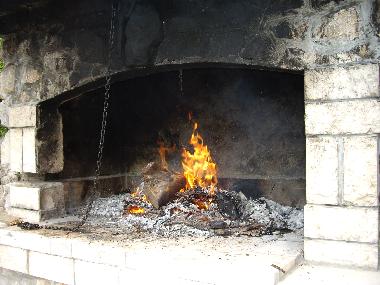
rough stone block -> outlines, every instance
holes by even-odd
[[[338,202],[338,143],[336,138],[330,137],[315,137],[306,139],[306,198],[308,203],[321,204],[331,204],[336,205]]]
[[[22,172],[22,129],[11,129],[9,130],[10,138],[10,169],[13,171],[18,172]]]
[[[27,251],[22,249],[8,246],[0,245],[0,267],[15,271],[24,273],[28,273],[27,262],[28,262]]]
[[[9,127],[11,128],[28,127],[35,127],[36,125],[36,106],[19,106],[17,107],[13,107],[9,108]]]
[[[379,259],[378,255],[379,253],[379,249],[378,244],[357,243],[341,241],[313,240],[305,239],[304,244],[304,256],[307,261],[331,263],[344,265],[375,269],[378,269]]]
[[[55,256],[37,252],[31,251],[29,253],[29,274],[38,277],[47,279],[52,280],[66,284],[74,284],[74,260],[70,258],[66,258],[58,256]]]
[[[10,162],[10,134],[8,131],[3,138],[1,142],[0,155],[0,159],[1,165],[8,165]]]
[[[36,173],[37,173],[36,164],[36,150],[35,139],[36,133],[35,128],[31,127],[32,128],[23,128],[23,172]]]
[[[119,269],[116,267],[106,265],[87,262],[79,260],[75,260],[74,269],[75,267],[75,285],[87,285],[89,284],[94,285],[115,284],[119,284]]]
[[[305,127],[307,135],[330,134],[373,134],[380,133],[380,100],[374,99],[368,99],[364,100],[357,100],[322,103],[307,103],[305,107]]]
[[[377,134],[376,136],[357,136],[344,138],[344,186],[343,203],[348,205],[369,206],[377,206],[379,202],[379,138]]]
[[[15,73],[16,69],[15,65],[8,65],[0,73],[0,97],[7,97],[3,95],[8,95],[14,92],[15,88]]]
[[[43,182],[37,183],[13,183],[10,188],[10,203],[12,207],[33,210],[44,210],[64,209],[64,201],[63,184],[58,182]]]
[[[32,210],[19,208],[11,207],[7,209],[7,212],[11,215],[15,217],[21,218],[24,221],[32,223],[38,223],[42,221],[49,220],[49,219],[61,217],[64,213],[64,209],[44,210],[46,211],[38,210]]]
[[[13,208],[14,207],[33,210],[40,210],[40,188],[24,187],[21,186],[17,184],[12,184],[14,185],[10,185],[10,204]]]
[[[347,67],[325,68],[327,69],[310,70],[305,72],[305,100],[327,100],[346,99],[359,98],[378,97],[380,96],[379,87],[379,65],[375,64],[369,64],[367,65],[358,65]]]
[[[34,210],[30,210],[18,208],[11,207],[7,209],[8,214],[12,215],[12,216],[20,218],[24,221],[26,221],[32,223],[37,223],[41,221],[42,221],[41,211]]]
[[[313,36],[318,39],[339,40],[353,40],[359,36],[359,18],[358,13],[355,7],[352,7],[347,9],[341,10],[334,14],[333,15],[329,14],[324,20],[323,18],[321,25],[317,27],[316,31]]]
[[[305,237],[311,238],[349,241],[373,243],[377,243],[379,239],[379,212],[378,207],[369,208],[359,207],[343,207],[316,205],[306,205],[304,208],[304,217],[305,221],[304,232]]]

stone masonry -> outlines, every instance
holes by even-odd
[[[344,67],[328,68],[309,70],[305,72],[306,135],[307,159],[306,177],[307,189],[307,204],[305,208],[305,259],[320,262],[332,262],[347,265],[374,268],[378,268],[379,262],[379,146],[380,120],[379,66],[374,64]]]
[[[137,71],[148,72],[165,69],[176,69],[192,65],[236,65],[301,72],[305,73],[306,176],[305,237],[304,246],[306,259],[315,262],[327,262],[375,269],[379,267],[379,155],[380,109],[379,76],[380,44],[379,38],[380,24],[379,4],[371,0],[324,1],[304,0],[278,1],[247,0],[237,1],[172,1],[173,7],[165,6],[167,1],[139,0],[135,7],[130,0],[120,0],[120,6],[114,55],[111,62],[116,80],[134,76]],[[5,41],[0,56],[5,60],[5,68],[0,74],[0,119],[10,129],[1,146],[1,168],[29,175],[58,173],[64,162],[62,144],[62,128],[58,108],[60,103],[72,96],[102,86],[107,64],[107,38],[111,1],[102,0],[68,1],[46,1],[32,9],[25,5],[15,12],[3,10],[0,16],[0,34]],[[40,180],[23,184],[11,184],[15,179],[1,181],[0,192],[6,185],[10,192],[10,212],[29,221],[39,221],[63,213],[63,185],[44,181],[45,177],[41,176]],[[39,260],[39,254],[26,255],[26,251],[19,249],[7,255],[24,255],[25,264],[14,264],[18,271],[27,273],[26,260]],[[50,108],[45,112],[39,112],[40,104],[48,100]],[[41,270],[37,267],[28,270]],[[61,279],[67,283],[71,280]]]

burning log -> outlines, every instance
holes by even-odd
[[[160,208],[162,206],[166,204],[174,199],[179,190],[185,187],[186,183],[185,177],[181,174],[172,172],[167,169],[160,167],[160,165],[154,162],[150,162],[143,170],[143,175],[142,191],[146,196],[147,200],[156,208]]]

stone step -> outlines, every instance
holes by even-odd
[[[7,210],[9,214],[23,219],[24,221],[33,222],[33,223],[61,216],[65,211],[63,183],[54,182],[18,182],[16,183],[12,183],[9,188],[10,204],[11,207]]]
[[[150,239],[132,239],[125,235],[96,237],[89,235],[72,233],[68,236],[66,232],[40,230],[32,231],[23,231],[16,227],[0,228],[0,267],[61,283],[78,285],[87,284],[174,284],[247,284],[276,285],[302,258],[302,238],[294,238],[293,234],[289,234],[277,240],[272,240],[267,237],[258,238],[252,237],[229,237],[193,238],[187,237],[175,239],[159,238],[155,237]]]

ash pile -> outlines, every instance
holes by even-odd
[[[295,231],[303,227],[303,210],[281,205],[273,201],[263,198],[253,200],[246,197],[243,193],[214,188],[214,194],[210,195],[208,189],[197,188],[184,192],[177,192],[174,198],[166,204],[157,208],[147,201],[146,196],[137,192],[117,195],[106,198],[99,198],[94,201],[90,214],[91,218],[88,222],[93,225],[108,229],[112,232],[142,235],[146,233],[165,237],[196,236],[206,237],[218,235],[225,236],[260,236],[274,233]]]

